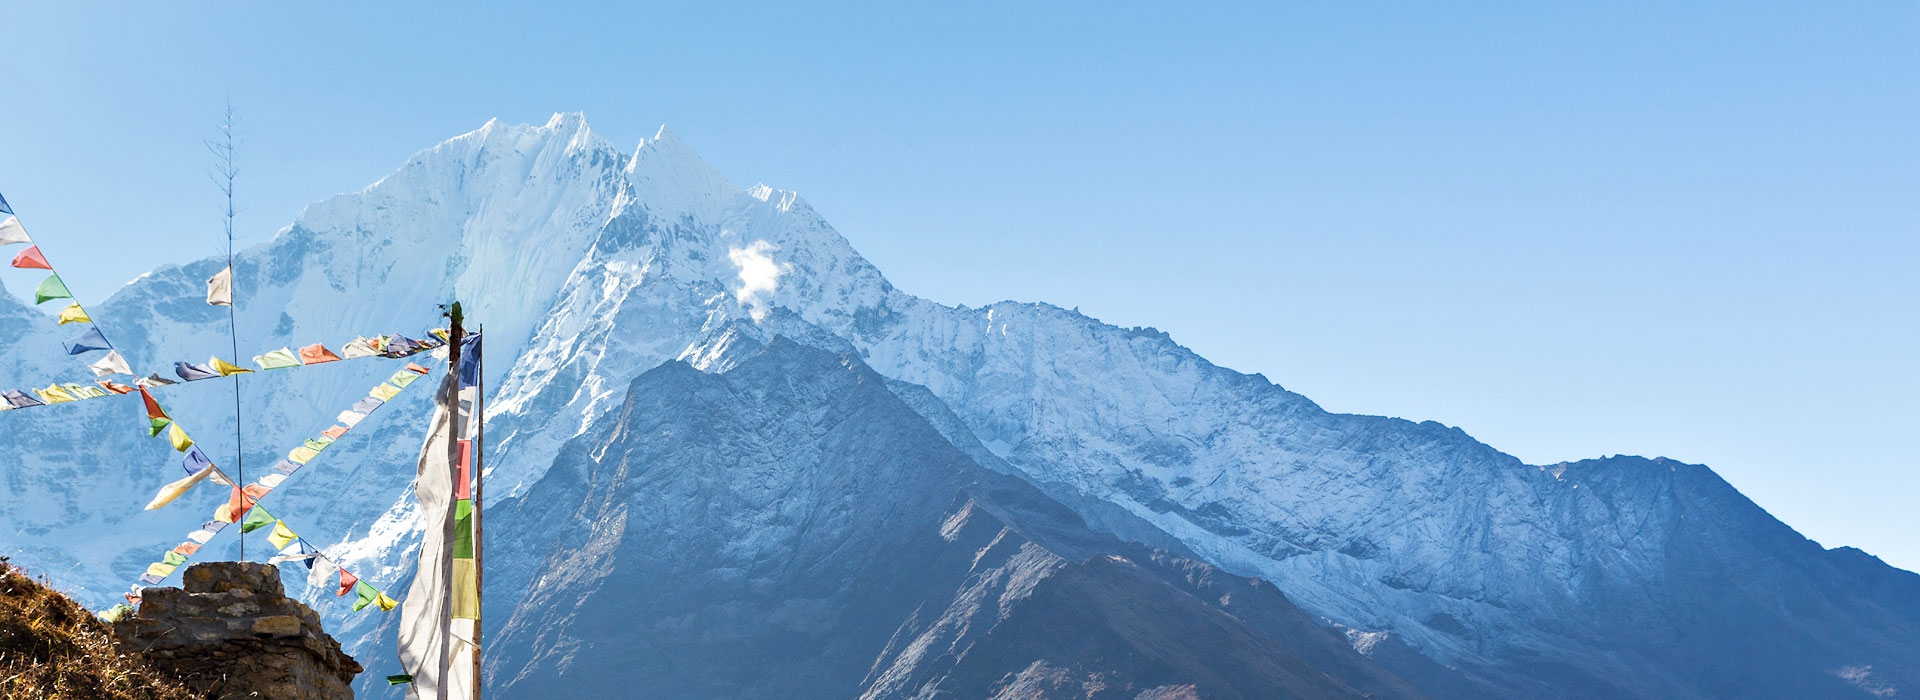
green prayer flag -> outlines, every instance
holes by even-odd
[[[309,439],[305,441],[304,446],[316,452],[322,451],[335,441],[331,438],[323,436],[318,438]]]
[[[40,283],[35,291],[36,305],[55,299],[72,299],[71,294],[58,275],[54,273]]]
[[[413,371],[405,369],[399,370],[386,381],[401,388],[405,388],[421,376]]]
[[[174,566],[179,566],[187,561],[187,556],[175,551],[170,551],[165,554],[161,563]]]
[[[453,548],[453,557],[457,559],[472,559],[474,555],[473,550],[473,532],[471,515],[472,509],[470,499],[461,499],[456,502],[455,515],[456,519],[455,528],[455,536]]]
[[[408,674],[399,674],[395,675],[390,675],[386,677],[387,682],[392,686],[408,684],[412,683],[414,679],[412,675]]]
[[[356,582],[354,589],[357,599],[351,609],[356,612],[363,610],[377,600],[380,594],[378,590],[364,582]]]
[[[263,508],[255,504],[247,513],[241,524],[241,533],[246,534],[272,525],[278,520]]]
[[[290,348],[283,348],[253,358],[256,364],[264,370],[269,370],[302,366],[298,357],[294,355]]]
[[[172,422],[168,417],[156,417],[150,419],[149,437],[154,437],[165,431]]]

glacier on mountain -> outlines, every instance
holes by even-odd
[[[1332,413],[1268,380],[1215,366],[1154,329],[1122,329],[1048,304],[1003,302],[980,308],[945,306],[896,289],[796,194],[766,187],[736,188],[665,128],[627,155],[598,137],[578,114],[560,114],[541,127],[490,124],[420,153],[373,186],[316,203],[268,242],[240,253],[235,268],[243,351],[436,326],[439,302],[462,299],[490,340],[489,493],[499,500],[526,496],[571,442],[601,426],[640,375],[672,359],[722,374],[777,337],[858,357],[880,374],[933,397],[921,411],[982,465],[1020,478],[1125,539],[1174,542],[1227,571],[1271,581],[1301,606],[1376,648],[1383,633],[1408,651],[1396,672],[1457,674],[1474,688],[1583,688],[1592,697],[1730,697],[1728,687],[1820,694],[1864,687],[1847,679],[1870,667],[1875,686],[1920,691],[1920,578],[1850,550],[1824,550],[1766,514],[1703,466],[1620,457],[1565,465],[1527,465],[1442,424]],[[209,492],[153,514],[137,508],[170,473],[171,451],[135,433],[137,402],[111,400],[0,414],[12,501],[0,507],[13,555],[103,605],[214,506]],[[415,517],[406,494],[425,398],[414,394],[382,413],[274,495],[269,506],[374,583],[396,582],[409,564]],[[97,306],[94,316],[136,369],[158,368],[225,348],[224,312],[204,306],[196,289],[219,265],[208,260],[156,269]],[[244,381],[247,465],[266,465],[391,369],[369,361],[255,375]],[[60,354],[52,324],[10,297],[0,300],[0,381],[13,386],[77,380],[85,370]],[[169,389],[162,396],[220,464],[233,464],[231,386],[223,380]],[[380,623],[320,600],[336,635],[358,644]]]

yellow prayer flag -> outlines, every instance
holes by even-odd
[[[253,371],[227,362],[221,359],[216,356],[209,359],[209,366],[215,371],[222,376],[229,376],[244,373],[252,373]]]
[[[177,565],[173,565],[162,563],[155,563],[150,565],[146,572],[148,575],[163,578],[169,575],[177,569]]]
[[[390,400],[400,392],[402,388],[384,383],[369,391],[369,395],[382,401],[386,401]]]
[[[169,424],[168,433],[168,437],[173,448],[177,451],[184,452],[194,445],[194,441],[179,427],[177,423]]]
[[[297,535],[281,521],[276,520],[275,524],[269,536],[269,544],[276,549],[282,549],[289,545],[293,540],[297,539]]]
[[[46,389],[42,390],[38,389],[34,390],[44,402],[49,404],[60,403],[75,401],[77,398],[71,395],[57,385],[51,385]]]
[[[288,453],[288,460],[297,464],[304,465],[314,457],[318,455],[318,451],[314,450],[303,445],[303,446],[295,448]]]
[[[398,605],[397,601],[389,597],[384,593],[380,593],[376,601],[376,603],[382,611],[390,611]]]
[[[210,464],[194,474],[182,479],[163,486],[150,503],[146,506],[145,510],[155,510],[168,505],[210,475],[214,469],[214,465]]]
[[[75,301],[59,313],[57,325],[64,325],[69,323],[84,322],[91,322],[90,318],[83,308]]]

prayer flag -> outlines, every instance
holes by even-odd
[[[147,415],[150,419],[155,418],[167,418],[167,415],[157,402],[143,386],[140,390],[140,392]]]
[[[294,448],[288,455],[287,460],[297,464],[303,465],[318,455],[318,451],[304,445]]]
[[[13,408],[23,408],[46,405],[44,402],[19,390],[9,390],[4,392],[0,392],[0,396],[4,396],[8,404]]]
[[[430,373],[430,369],[419,365],[410,361],[405,368],[408,370],[420,375],[426,375]]]
[[[132,393],[135,388],[108,380],[101,380],[96,382],[103,388],[115,394],[122,395]]]
[[[221,522],[232,523],[238,521],[255,507],[255,500],[244,493],[240,488],[233,488],[230,494],[229,502],[225,505],[229,518]]]
[[[358,337],[343,347],[342,356],[346,359],[351,359],[374,356],[379,354],[368,338]]]
[[[31,246],[17,254],[11,264],[13,268],[28,269],[52,269],[37,246]]]
[[[223,269],[207,281],[207,295],[206,300],[208,304],[219,306],[232,306],[232,271],[231,266]]]
[[[47,389],[41,390],[37,389],[36,392],[45,403],[52,404],[76,401],[76,397],[72,396],[56,385],[50,385]]]
[[[241,533],[246,534],[272,525],[279,521],[264,508],[257,505],[250,509],[240,523]]]
[[[243,373],[252,373],[253,371],[227,362],[215,356],[211,356],[207,365],[221,376],[230,376]]]
[[[56,299],[72,299],[70,292],[56,273],[48,277],[37,286],[35,292],[35,305]]]
[[[173,551],[189,557],[195,554],[203,545],[189,541],[190,542],[184,542],[176,546]]]
[[[399,603],[392,599],[383,592],[381,592],[376,600],[376,604],[383,612],[393,610]]]
[[[338,589],[337,596],[344,596],[348,592],[352,590],[359,581],[358,577],[343,568],[339,568],[339,574]]]
[[[282,460],[275,463],[271,468],[272,471],[284,475],[289,475],[298,470],[300,465],[287,460]]]
[[[189,475],[197,473],[214,464],[197,445],[187,450],[183,458],[182,467]]]
[[[192,475],[163,486],[156,495],[145,508],[145,510],[157,510],[171,503],[207,477],[215,470],[210,462],[208,465]]]
[[[260,478],[255,482],[262,488],[269,491],[282,483],[288,475],[275,473],[271,473]]]
[[[314,561],[319,555],[318,551],[309,545],[303,540],[296,539],[289,545],[282,548],[279,554],[269,559],[269,564],[276,564],[299,561],[311,569],[314,565]]]
[[[390,686],[395,686],[409,684],[413,681],[413,677],[408,674],[387,675],[386,679]]]
[[[64,325],[69,323],[84,322],[91,322],[90,318],[83,308],[76,302],[72,302],[69,306],[62,310],[58,316],[57,325]]]
[[[340,570],[338,565],[323,556],[318,556],[309,562],[309,566],[311,567],[307,582],[309,587],[318,588],[327,585],[328,581]]]
[[[323,436],[318,438],[309,439],[305,441],[304,446],[314,450],[317,452],[322,451],[332,444],[333,438]]]
[[[154,437],[172,425],[171,419],[165,417],[149,418],[149,437]]]
[[[384,356],[395,358],[410,356],[426,349],[420,343],[400,335],[394,335],[389,339],[382,352]]]
[[[163,555],[162,563],[174,566],[178,566],[186,562],[187,557],[175,551],[170,550]]]
[[[362,414],[369,414],[375,410],[384,403],[384,400],[371,397],[359,399],[351,408],[352,411]]]
[[[101,389],[91,386],[87,386],[71,383],[64,383],[60,386],[69,394],[77,399],[89,399],[105,397],[111,395]]]
[[[147,568],[146,575],[162,579],[171,574],[178,566],[174,566],[156,562]]]
[[[348,432],[349,428],[347,426],[335,425],[322,432],[322,435],[332,440],[336,440]]]
[[[179,361],[175,363],[176,374],[183,380],[188,382],[218,377],[222,375],[205,366],[192,364],[183,361]]]
[[[404,388],[420,378],[422,375],[413,372],[408,369],[404,368],[395,372],[387,381],[397,387]]]
[[[276,520],[269,536],[269,543],[277,549],[284,548],[297,539],[297,535],[281,521]]]
[[[336,421],[349,428],[356,426],[362,420],[366,417],[366,414],[356,412],[349,410],[339,413],[336,417]]]
[[[118,374],[135,375],[123,357],[116,351],[110,350],[106,356],[88,366],[97,376],[102,377],[112,376]]]
[[[378,590],[363,582],[358,582],[354,588],[357,599],[352,607],[353,611],[358,612],[375,603],[380,594]]]
[[[176,424],[170,424],[168,427],[168,432],[170,443],[176,451],[184,452],[194,445],[194,441]]]
[[[370,391],[369,396],[376,398],[384,402],[390,400],[400,392],[402,388],[383,383]]]
[[[318,342],[300,349],[299,353],[300,361],[304,364],[314,364],[338,361],[342,359]]]
[[[31,243],[31,239],[15,217],[7,214],[0,222],[0,246],[24,243]]]
[[[70,340],[63,343],[68,355],[76,355],[95,350],[108,350],[112,348],[96,326],[91,326],[88,330]]]
[[[268,370],[302,366],[300,360],[289,348],[284,348],[254,357],[254,362],[264,370]]]
[[[173,385],[178,383],[178,382],[160,377],[157,372],[136,381],[136,386],[144,388]]]

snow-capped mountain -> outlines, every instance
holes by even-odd
[[[899,396],[977,465],[1021,479],[1078,514],[1090,531],[1187,553],[1233,574],[1264,579],[1427,693],[1441,697],[1887,697],[1920,691],[1920,578],[1853,550],[1824,550],[1766,514],[1703,466],[1621,457],[1564,465],[1530,466],[1441,424],[1331,413],[1263,378],[1217,367],[1152,329],[1122,329],[1049,305],[1003,302],[981,309],[943,306],[896,289],[793,192],[733,186],[666,130],[626,154],[594,135],[579,115],[559,115],[539,128],[492,123],[421,153],[371,188],[318,202],[271,241],[241,254],[236,269],[243,353],[376,333],[417,333],[435,323],[438,303],[461,298],[488,335],[490,491],[503,509],[523,508],[572,448],[604,440],[637,378],[670,360],[727,375],[780,339],[853,357],[900,386]],[[0,414],[0,451],[13,500],[0,508],[13,556],[104,604],[215,505],[211,489],[157,513],[138,510],[178,460],[163,443],[143,437],[137,401],[110,399]],[[426,392],[404,395],[264,503],[377,584],[397,583],[412,540],[409,482]],[[203,281],[220,266],[210,260],[154,271],[99,305],[93,315],[138,369],[226,354],[225,313],[202,304]],[[361,361],[246,377],[246,463],[265,466],[393,369],[388,363]],[[0,381],[12,386],[81,380],[86,371],[57,350],[60,334],[10,297],[0,300]],[[160,397],[222,464],[232,464],[232,384],[223,381],[168,388]],[[348,643],[373,645],[379,619],[321,601],[332,629]],[[522,670],[499,668],[496,684]]]

